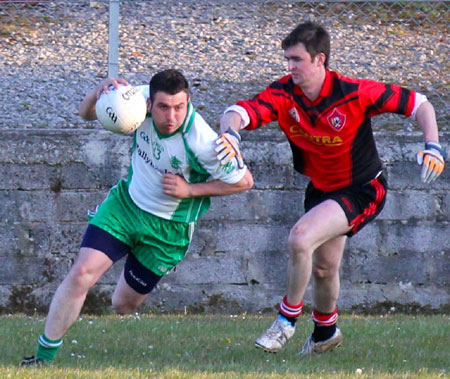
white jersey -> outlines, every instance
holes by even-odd
[[[226,183],[233,184],[239,182],[245,174],[246,168],[238,169],[235,159],[231,161],[226,165],[222,166],[216,156],[215,148],[218,135],[195,110],[191,103],[189,103],[186,117],[182,125],[175,133],[168,135],[161,134],[156,128],[150,115],[146,119],[142,125],[135,131],[133,151],[128,180],[129,195],[138,207],[159,217],[182,222],[193,222],[208,210],[210,203],[209,197],[181,199],[164,194],[161,179],[165,173],[180,175],[189,183],[205,182],[211,180],[220,180]],[[148,99],[148,86],[137,86]]]

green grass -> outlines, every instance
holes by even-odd
[[[21,316],[0,316],[0,378],[7,378],[184,378],[347,378],[359,377],[396,378],[428,378],[447,377],[450,373],[449,367],[450,363],[450,317],[445,315],[435,316],[341,316],[339,323],[345,338],[343,345],[331,353],[305,359],[299,359],[297,352],[310,332],[312,323],[307,316],[299,320],[296,333],[283,351],[277,354],[267,354],[253,348],[253,340],[272,323],[272,317],[243,315],[233,316],[176,316],[134,315],[129,317],[103,316],[85,316],[73,325],[65,339],[64,345],[52,366],[44,369],[17,368],[22,356],[34,354],[37,336],[43,331],[44,318]],[[355,375],[356,368],[362,369],[362,375]]]

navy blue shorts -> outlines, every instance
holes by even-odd
[[[82,240],[81,247],[93,248],[106,254],[114,263],[127,255],[124,267],[124,276],[128,285],[140,294],[146,294],[150,293],[162,277],[154,273],[142,265],[131,252],[131,247],[97,226],[89,224]]]
[[[345,212],[349,225],[353,227],[346,235],[350,237],[354,235],[377,216],[381,211],[385,204],[387,189],[387,182],[382,173],[369,183],[357,186],[350,186],[339,190],[327,192],[321,191],[315,188],[310,181],[306,191],[304,205],[306,212],[322,202],[329,199],[335,200]]]

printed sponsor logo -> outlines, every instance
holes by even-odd
[[[303,138],[314,144],[328,146],[338,146],[342,144],[344,140],[338,136],[316,135],[310,135],[305,131],[298,125],[292,125],[289,130],[292,138],[298,137]]]
[[[148,135],[143,131],[142,130],[139,134],[139,135],[143,141],[147,143],[148,144],[150,144],[150,139]]]
[[[341,197],[341,201],[344,203],[347,208],[349,212],[353,212],[353,208],[351,204],[347,198],[343,197]]]
[[[149,165],[153,168],[158,172],[163,175],[167,173],[167,170],[162,170],[157,167],[147,153],[147,152],[142,149],[139,145],[140,144],[136,144],[136,151],[138,156],[144,160],[144,163]]]
[[[130,275],[136,282],[145,287],[147,286],[147,283],[146,283],[140,278],[135,275],[131,269],[129,272]]]
[[[106,110],[106,112],[110,119],[115,123],[117,122],[117,116],[114,111],[112,107],[107,107]]]
[[[124,100],[130,100],[130,98],[138,92],[138,89],[135,87],[133,87],[127,91],[122,93],[122,96]]]
[[[160,271],[164,273],[168,271],[169,270],[165,267],[161,265],[159,265],[158,268]]]
[[[330,115],[327,118],[329,125],[335,130],[339,132],[344,128],[346,120],[346,115],[341,112],[336,108],[334,108]]]

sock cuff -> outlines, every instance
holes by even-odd
[[[338,319],[338,310],[336,307],[332,314],[327,314],[321,313],[316,310],[313,310],[312,314],[312,318],[315,323],[320,326],[330,326],[336,323]]]
[[[302,308],[304,303],[303,300],[297,305],[290,304],[287,300],[287,296],[285,296],[280,304],[280,305],[279,309],[281,314],[287,317],[298,317],[302,312]]]
[[[43,334],[38,338],[38,342],[40,346],[48,348],[56,348],[62,345],[63,341],[63,339],[51,340],[46,337],[45,334]]]

